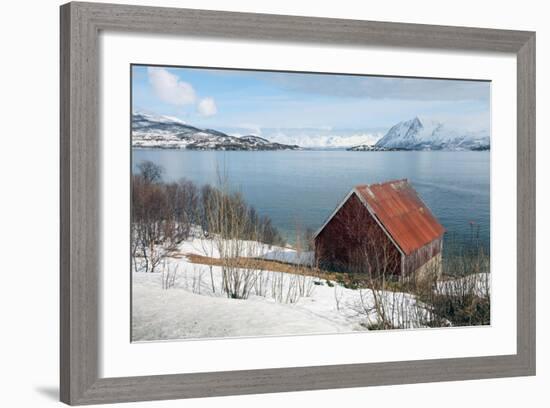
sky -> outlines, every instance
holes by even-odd
[[[175,117],[194,126],[211,128],[224,131],[234,128],[249,129],[251,133],[261,134],[263,129],[318,129],[326,132],[335,129],[386,129],[401,121],[417,117],[437,120],[470,130],[488,130],[490,125],[490,82],[438,79],[424,79],[368,76],[212,69],[139,66],[133,65],[132,70],[132,111]]]

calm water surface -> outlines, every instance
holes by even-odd
[[[144,160],[149,160],[165,167],[164,180],[171,181],[186,178],[200,184],[216,184],[218,169],[224,169],[233,188],[242,192],[246,200],[262,214],[269,216],[285,237],[292,242],[296,226],[318,229],[353,186],[386,181],[406,177],[447,230],[446,240],[471,245],[473,241],[481,243],[489,251],[490,207],[490,152],[374,152],[316,151],[231,152],[142,149],[133,149],[133,166]]]

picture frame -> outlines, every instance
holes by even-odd
[[[71,405],[202,397],[340,388],[535,375],[535,113],[535,32],[395,23],[229,12],[73,2],[60,7],[61,22],[60,193],[60,400]],[[372,46],[477,51],[515,54],[517,59],[517,353],[512,355],[283,368],[132,377],[104,378],[99,377],[99,311],[100,231],[99,212],[101,151],[99,141],[99,35],[101,30],[247,40],[278,41],[349,46]]]

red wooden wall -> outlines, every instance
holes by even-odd
[[[315,256],[320,267],[334,271],[343,271],[353,273],[367,273],[371,272],[375,275],[387,274],[401,274],[401,254],[398,249],[389,238],[356,195],[352,194],[318,235],[315,240]]]

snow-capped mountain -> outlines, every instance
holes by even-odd
[[[231,136],[219,131],[211,129],[201,129],[187,124],[179,119],[163,116],[159,117],[141,113],[133,113],[132,118],[132,146],[139,148],[157,148],[203,150],[296,150],[301,148],[296,145],[289,145],[278,143],[273,143],[266,139],[257,136],[249,135],[239,137]]]
[[[381,129],[367,129],[363,130],[349,129],[263,129],[262,134],[267,136],[271,140],[286,144],[295,144],[307,149],[344,149],[363,144],[373,144],[382,137],[384,133]]]
[[[303,149],[320,150],[340,150],[363,144],[373,144],[383,136],[387,128],[374,127],[358,128],[334,128],[329,126],[292,128],[284,127],[261,127],[256,125],[247,127],[239,126],[224,127],[221,130],[227,134],[235,136],[248,135],[254,135],[268,140],[273,143],[299,146]]]
[[[356,151],[410,150],[489,150],[490,146],[490,138],[487,131],[474,131],[454,129],[447,125],[437,121],[421,120],[417,117],[410,120],[403,121],[391,127],[385,135],[373,145],[359,145],[349,149]]]

